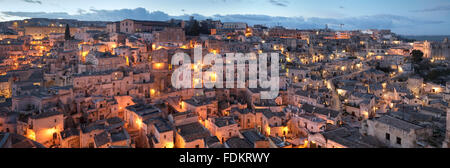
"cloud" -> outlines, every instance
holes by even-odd
[[[269,0],[270,3],[274,5],[284,7],[288,7],[286,6],[290,3],[288,1],[284,0]]]
[[[158,11],[150,12],[143,8],[130,9],[108,10],[100,10],[92,8],[88,11],[80,10],[75,14],[72,15],[65,12],[49,12],[51,13],[43,12],[2,12],[4,15],[20,17],[31,18],[50,18],[55,19],[59,18],[70,19],[75,19],[89,21],[93,21],[97,20],[104,21],[117,21],[126,19],[130,18],[138,20],[150,20],[148,19],[157,20],[168,20],[170,19],[169,15],[163,12]]]
[[[38,0],[22,0],[23,2],[36,4],[40,4],[41,6],[42,2]]]
[[[404,32],[414,30],[426,31],[421,27],[437,27],[436,25],[442,26],[443,21],[434,21],[415,19],[403,16],[393,15],[376,15],[356,17],[328,18],[324,18],[314,17],[310,18],[298,17],[289,17],[261,15],[239,14],[206,16],[198,14],[193,14],[176,16],[172,16],[161,11],[155,11],[151,12],[143,8],[112,10],[99,10],[92,8],[86,12],[79,12],[75,14],[70,14],[62,12],[55,13],[39,12],[1,12],[5,18],[11,17],[14,18],[20,17],[25,18],[51,18],[55,19],[59,18],[70,19],[74,19],[86,21],[118,21],[126,19],[147,20],[165,21],[172,19],[180,19],[187,20],[192,16],[198,20],[211,19],[220,20],[223,22],[246,22],[251,25],[260,24],[268,26],[275,26],[280,25],[288,28],[307,29],[312,29],[323,28],[328,24],[330,28],[340,30],[342,23],[344,29],[348,30],[365,29],[390,29],[402,31]]]
[[[419,10],[412,10],[409,12],[429,12],[444,11],[450,11],[450,5],[445,5],[443,6],[439,6],[432,8],[423,9]]]
[[[88,12],[86,10],[82,9],[79,8],[77,11],[78,14],[82,14]]]

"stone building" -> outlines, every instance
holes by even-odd
[[[432,130],[429,128],[425,128],[421,126],[402,120],[392,117],[388,115],[384,115],[379,118],[367,120],[367,125],[365,126],[367,129],[367,134],[374,137],[385,144],[390,147],[401,148],[413,148],[424,147],[423,143],[426,139],[432,135]]]
[[[191,124],[181,125],[176,127],[175,147],[178,148],[203,148],[205,147],[205,143],[204,139],[211,136],[210,132],[203,126],[200,123],[196,122]]]

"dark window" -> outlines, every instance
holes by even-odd
[[[397,136],[396,142],[397,140],[397,144],[401,145],[401,143],[402,139],[398,137]]]
[[[388,133],[386,133],[386,140],[390,140],[390,134]]]

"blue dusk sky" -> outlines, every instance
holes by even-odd
[[[36,17],[45,18],[58,18],[86,20],[116,21],[126,19],[151,20],[188,19],[190,15],[198,19],[205,19],[209,18],[223,21],[244,22],[251,24],[263,24],[269,26],[281,25],[290,28],[306,29],[311,28],[324,28],[327,23],[330,28],[341,29],[340,24],[344,24],[344,30],[362,29],[391,29],[398,34],[409,35],[450,35],[450,0],[70,0],[0,0],[0,21],[4,21]]]

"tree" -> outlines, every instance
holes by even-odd
[[[192,19],[191,24],[187,32],[187,35],[194,36],[198,36],[200,33],[200,26],[198,21],[197,20],[193,20]]]
[[[202,34],[210,34],[211,32],[210,33],[210,28],[208,24],[209,23],[202,21],[204,22],[200,22],[200,29],[199,33]]]
[[[423,61],[423,59],[424,53],[422,51],[418,50],[413,50],[411,53],[413,63],[417,64]]]
[[[67,40],[71,40],[73,38],[71,36],[69,24],[66,24],[65,34],[65,38],[63,39]]]

